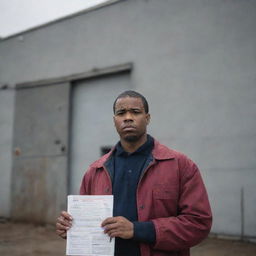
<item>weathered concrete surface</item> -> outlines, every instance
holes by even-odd
[[[14,139],[14,148],[19,148],[20,152],[19,157],[56,156],[66,154],[68,141],[68,126],[69,104],[69,84],[55,84],[57,85],[52,85],[35,88],[20,89],[16,91],[15,114]]]
[[[7,256],[7,255],[16,256],[65,256],[65,241],[61,239],[56,235],[52,226],[45,227],[39,226],[34,226],[30,224],[20,224],[6,223],[4,224],[0,223],[0,255]]]
[[[67,183],[66,175],[67,161],[66,156],[52,157],[29,157],[17,158],[13,169],[15,180],[13,181],[12,206],[12,218],[15,220],[20,220],[35,223],[54,223],[56,216],[58,216],[61,210],[66,209],[66,181]]]
[[[1,224],[0,222],[0,255],[23,256],[65,256],[65,241],[57,236],[53,226],[34,226],[30,224],[20,224],[9,223]],[[241,242],[237,241],[216,239],[211,238],[204,241],[199,245],[191,249],[191,256],[251,256],[256,255],[256,244]]]
[[[55,218],[65,206],[67,190],[67,162],[68,126],[69,104],[69,84],[59,84],[45,87],[24,89],[17,90],[16,97],[16,107],[14,141],[14,147],[15,155],[13,159],[12,202],[12,208],[11,215],[14,220],[18,220],[29,221],[37,223],[50,223],[55,221]]]

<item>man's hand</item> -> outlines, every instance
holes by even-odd
[[[134,233],[134,227],[132,222],[131,222],[127,219],[121,216],[117,216],[119,217],[111,217],[104,220],[101,225],[104,229],[104,233],[108,234],[111,237],[119,237],[125,239],[130,239],[133,237]]]
[[[72,216],[66,212],[64,211],[62,211],[60,216],[57,218],[56,225],[56,233],[61,237],[65,239],[66,239],[67,231],[68,230],[71,228],[72,224]]]

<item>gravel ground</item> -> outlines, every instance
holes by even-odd
[[[57,236],[53,226],[35,226],[30,224],[6,222],[4,223],[0,223],[0,255],[3,256],[65,256],[65,241]],[[208,238],[199,245],[191,249],[191,256],[252,256],[256,255],[256,244],[252,243],[212,238]]]

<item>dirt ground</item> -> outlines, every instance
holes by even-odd
[[[61,256],[65,255],[65,241],[57,236],[53,226],[36,226],[29,224],[5,222],[0,224],[0,255],[3,256]],[[256,255],[256,244],[238,241],[226,240],[213,238],[209,238],[197,246],[192,249],[192,256],[252,256]]]

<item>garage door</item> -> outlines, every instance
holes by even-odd
[[[78,194],[81,181],[82,178],[89,165],[96,160],[110,147],[116,144],[119,138],[114,127],[112,106],[117,95],[126,90],[131,89],[130,73],[126,72],[87,80],[80,81],[73,84],[72,89],[71,133],[70,163],[69,182],[69,194]]]

